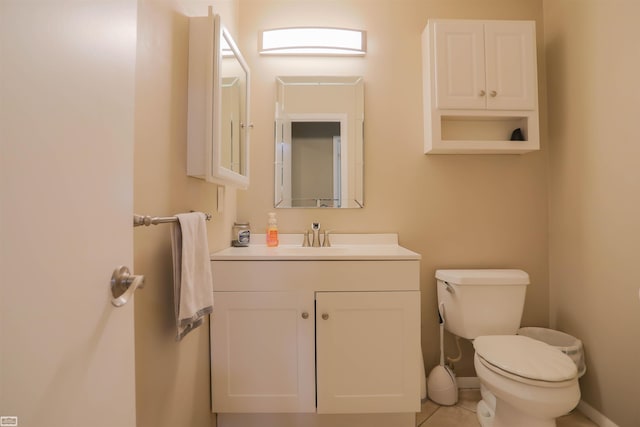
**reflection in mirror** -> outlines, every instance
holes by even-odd
[[[292,207],[341,207],[342,203],[340,188],[341,180],[340,159],[341,139],[340,122],[334,121],[311,122],[307,121],[292,121],[291,126],[291,148],[292,168],[291,172],[292,180],[291,188],[292,198]]]
[[[221,28],[220,52],[217,56],[218,63],[214,70],[214,84],[218,84],[217,89],[218,96],[215,96],[216,90],[214,89],[214,121],[218,118],[217,135],[219,142],[218,152],[220,160],[218,170],[219,174],[233,179],[236,184],[248,184],[248,113],[248,85],[249,69],[231,36],[225,28]]]
[[[237,173],[242,173],[240,130],[241,116],[241,105],[240,80],[236,77],[222,77],[221,140],[221,163],[223,167]]]
[[[361,77],[327,77],[277,77],[278,97],[276,105],[276,123],[275,208],[363,208],[363,133],[364,113],[363,82]]]

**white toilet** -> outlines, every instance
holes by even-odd
[[[577,368],[572,359],[555,347],[528,337],[515,335],[520,325],[529,275],[522,270],[436,270],[438,304],[444,314],[444,328],[457,336],[472,340],[475,348],[474,365],[480,382],[483,399],[478,405],[478,417],[481,425],[497,427],[556,427],[556,418],[569,412],[576,406],[580,398]]]

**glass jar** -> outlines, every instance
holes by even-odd
[[[232,233],[232,240],[231,244],[235,247],[245,247],[249,246],[250,242],[250,223],[242,223],[234,222]]]

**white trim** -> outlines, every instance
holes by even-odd
[[[597,410],[585,402],[586,401],[581,400],[578,405],[578,410],[595,423],[600,427],[620,427]]]
[[[480,387],[480,381],[478,377],[458,377],[456,378],[457,384],[459,389],[479,389]]]

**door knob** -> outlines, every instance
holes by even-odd
[[[144,281],[145,279],[143,275],[132,275],[126,266],[120,266],[114,270],[110,281],[111,287],[111,291],[113,298],[111,302],[116,307],[120,307],[127,303],[135,291],[135,290],[144,286]]]

